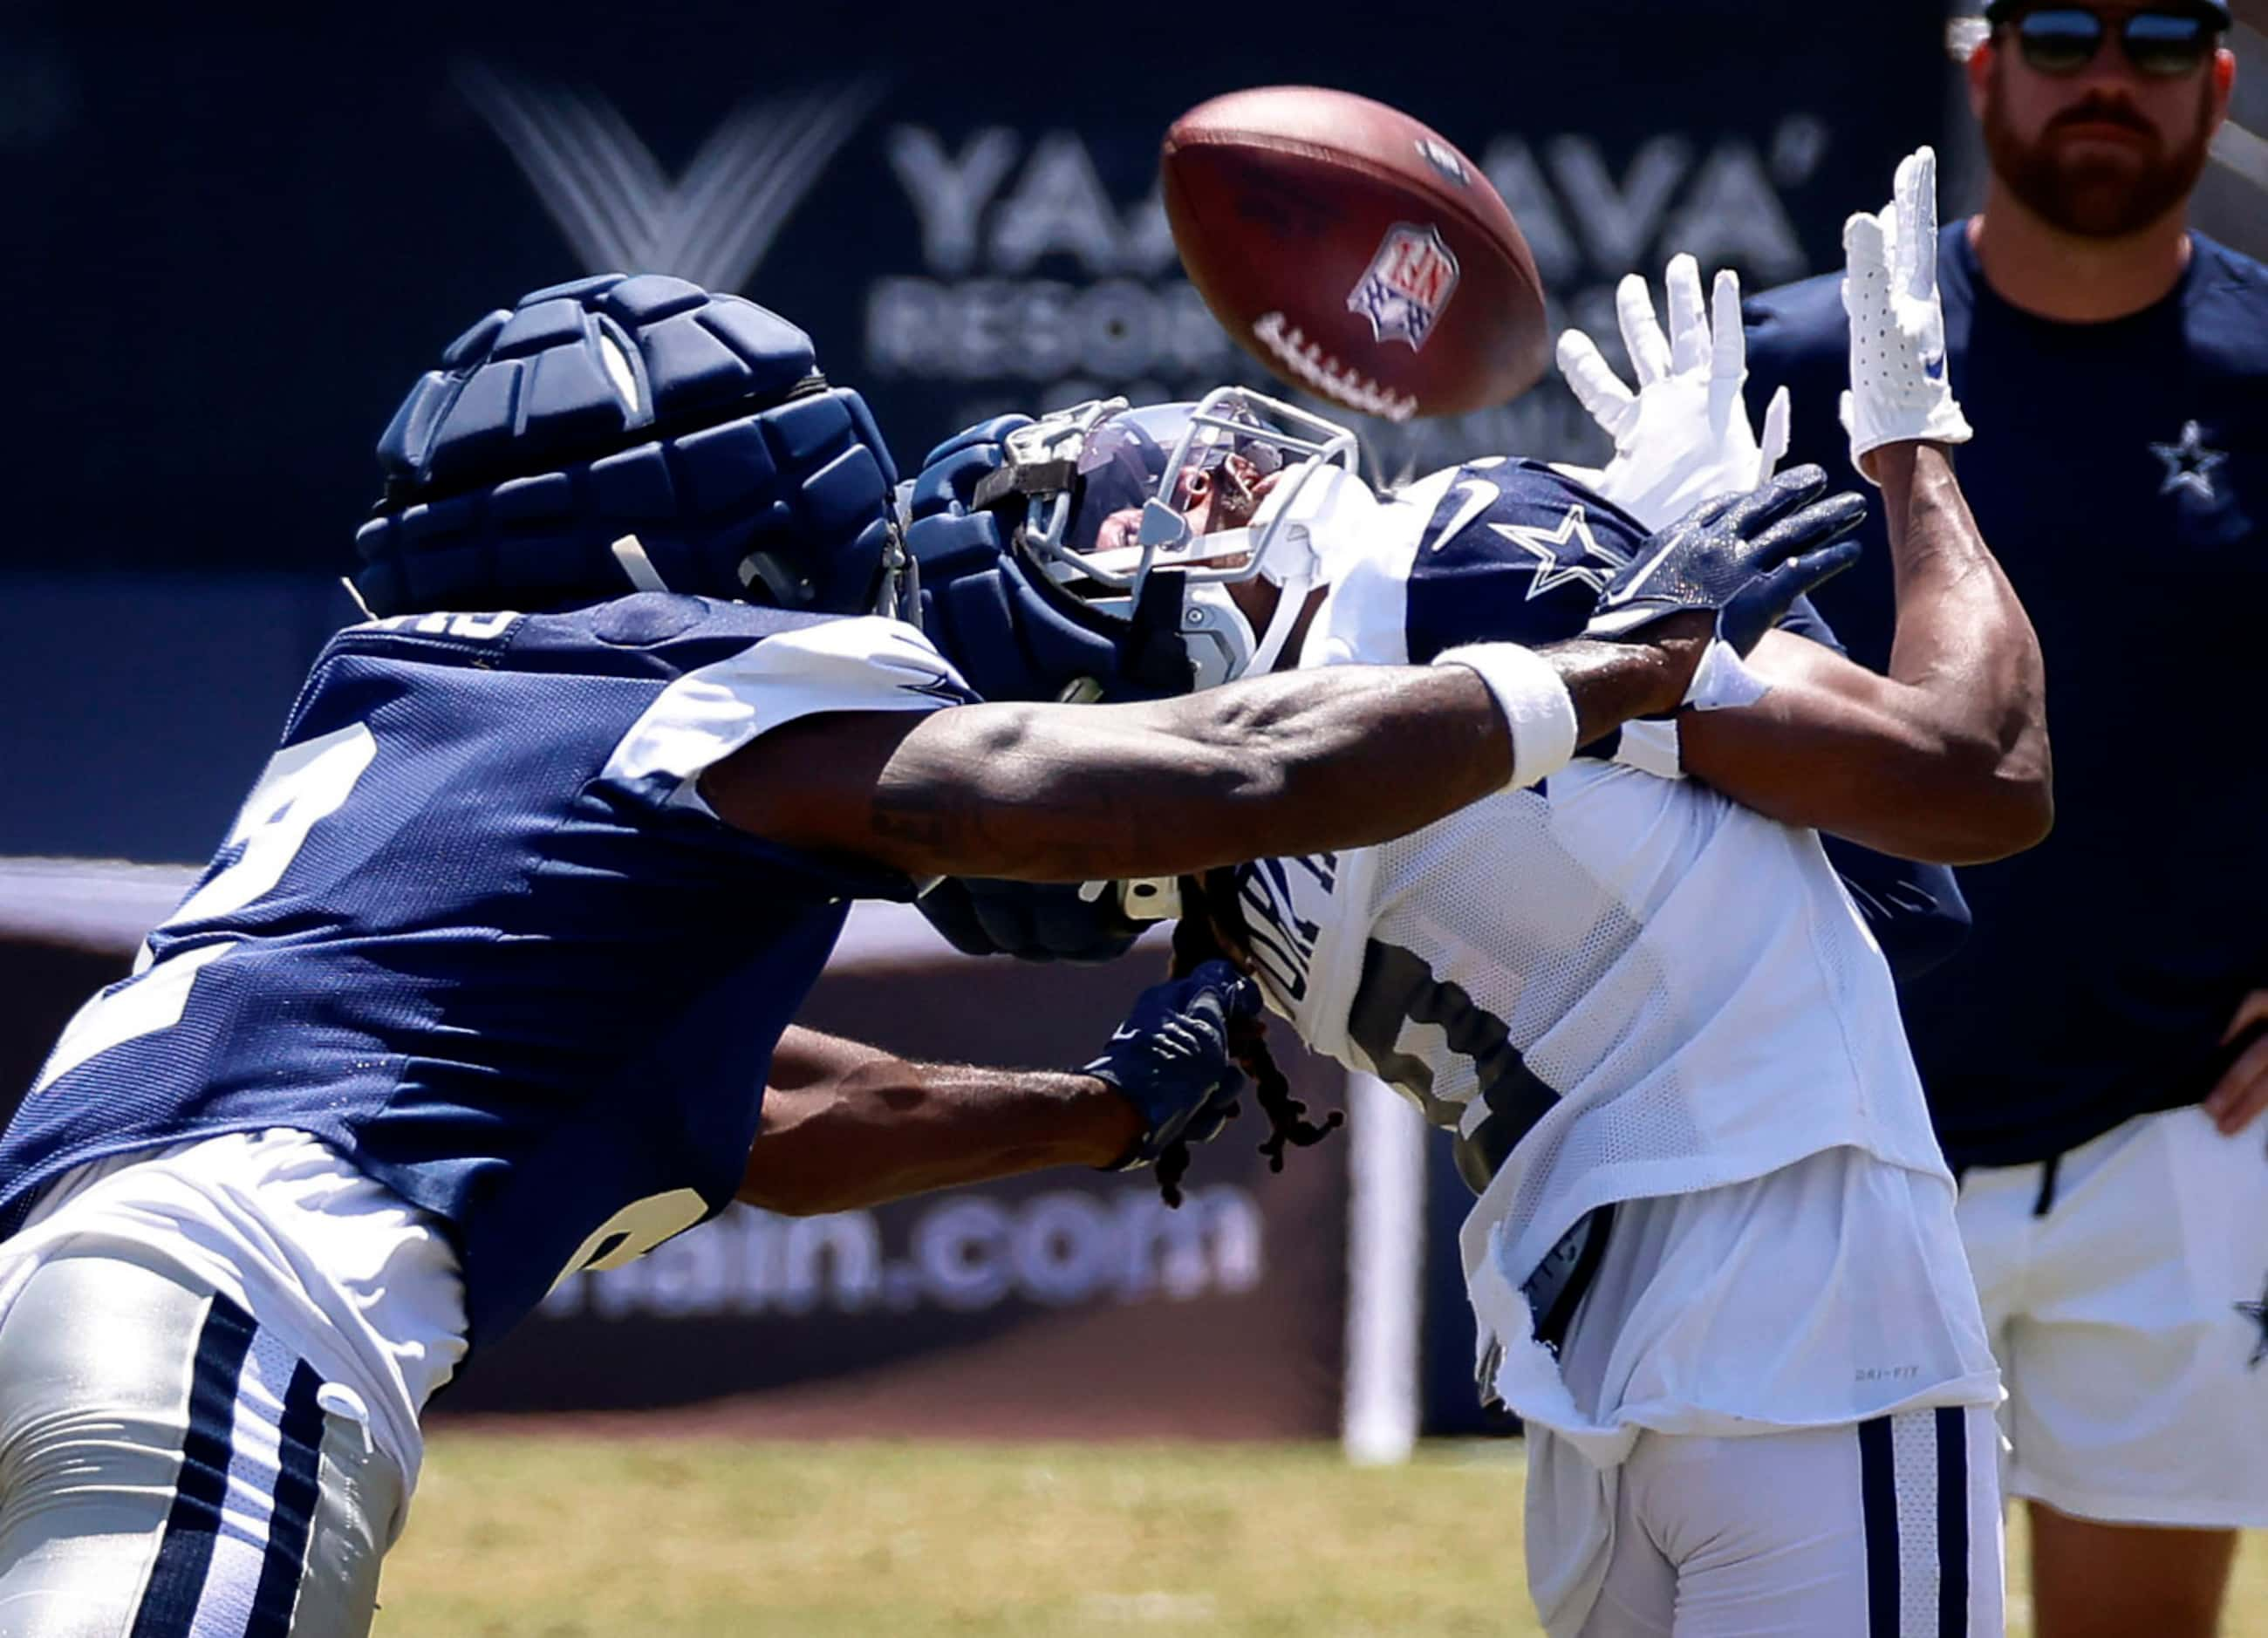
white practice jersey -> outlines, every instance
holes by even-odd
[[[1524,1416],[1578,1433],[1613,1421],[1614,1406],[1571,1402],[1551,1353],[1535,1342],[1521,1284],[1594,1207],[1743,1185],[1837,1148],[1927,1179],[1925,1209],[1946,1221],[1926,1235],[1920,1289],[1946,1289],[1945,1341],[1892,1392],[1881,1388],[1810,1394],[1798,1424],[1847,1402],[1855,1417],[1956,1384],[1957,1399],[1995,1392],[1951,1222],[1952,1186],[1933,1135],[1884,959],[1812,833],[1768,820],[1691,782],[1614,761],[1580,759],[1535,788],[1499,794],[1400,840],[1358,851],[1247,866],[1239,905],[1267,998],[1313,1047],[1395,1085],[1455,1136],[1461,1170],[1482,1195],[1462,1234],[1463,1261],[1498,1396]],[[1496,635],[1540,643],[1577,631],[1602,573],[1646,532],[1545,468],[1512,462],[1440,474],[1378,511],[1354,561],[1325,562],[1332,588],[1300,663],[1425,662],[1446,647]],[[1824,1231],[1864,1239],[1840,1191]],[[1822,1360],[1820,1370],[1844,1383],[1866,1365]],[[1611,1460],[1621,1435],[1597,1447]]]

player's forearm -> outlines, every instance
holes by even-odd
[[[1987,863],[2036,844],[2052,823],[2052,804],[2039,649],[2021,603],[1982,540],[1940,449],[1905,443],[1875,452],[1890,517],[1899,620],[1889,676],[1867,672],[1821,646],[1780,632],[1769,635],[1750,662],[1772,687],[1756,706],[1682,718],[1684,768],[1765,816],[1823,831],[1902,858],[1945,864]]]
[[[2052,812],[2043,665],[2037,639],[2016,592],[1983,538],[1941,446],[1899,443],[1875,452],[1887,513],[1898,615],[1888,675],[1914,691],[1950,750],[1966,753],[1999,782],[2020,791],[2039,809],[2043,834]]]
[[[1514,738],[1491,690],[1472,670],[1450,665],[1427,668],[1344,666],[1256,679],[1150,705],[1089,708],[987,707],[937,714],[909,737],[883,774],[873,805],[876,851],[917,872],[1054,881],[1194,874],[1263,855],[1291,856],[1371,845],[1406,834],[1506,787],[1514,765]],[[1653,646],[1574,642],[1542,652],[1575,705],[1580,740],[1599,737],[1631,716],[1675,708],[1690,666]]]
[[[1141,1136],[1141,1120],[1131,1103],[1102,1082],[1083,1075],[919,1063],[813,1032],[792,1030],[777,1054],[758,1135],[746,1165],[739,1198],[770,1210],[800,1216],[863,1208],[942,1187],[986,1181],[1056,1165],[1108,1166],[1128,1153]]]
[[[1771,685],[1759,702],[1740,709],[1685,714],[1681,719],[1681,757],[1686,772],[1765,817],[1839,836],[1893,857],[1942,864],[1971,864],[2002,857],[2036,842],[2044,821],[2031,794],[2020,783],[1998,779],[1998,753],[1937,724],[1933,709],[1912,689],[1858,666],[1821,644],[1775,631],[1750,656],[1750,668]]]

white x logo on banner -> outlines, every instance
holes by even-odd
[[[615,108],[595,93],[510,77],[478,62],[463,62],[454,71],[459,89],[502,140],[587,271],[666,272],[717,290],[739,291],[752,279],[784,223],[884,94],[880,80],[864,77],[741,103],[704,143],[681,175],[673,180]]]

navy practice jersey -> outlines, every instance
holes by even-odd
[[[13,1230],[45,1183],[81,1162],[228,1131],[287,1127],[312,1133],[448,1226],[462,1264],[474,1343],[492,1341],[571,1269],[624,1261],[729,1202],[754,1140],[771,1051],[824,964],[853,896],[909,897],[902,876],[772,846],[718,820],[697,794],[701,771],[775,726],[821,710],[932,709],[967,696],[953,671],[910,627],[877,619],[823,619],[654,592],[558,613],[401,616],[340,632],[315,664],[273,758],[211,865],[175,914],[151,937],[136,975],[102,993],[74,1020],[0,1137],[0,1230]]]
[[[2044,649],[2057,790],[2057,829],[2041,847],[2014,859],[1961,872],[1977,930],[1962,952],[1903,999],[1941,1139],[1955,1164],[2014,1164],[2069,1149],[2139,1113],[2195,1102],[2226,1060],[2218,1040],[2243,994],[2268,981],[2268,772],[2254,706],[2268,557],[2268,269],[2201,237],[2178,288],[2149,310],[2109,324],[2072,325],[2036,319],[1999,300],[1984,283],[1963,223],[1946,229],[1940,255],[1951,381],[1977,434],[1957,463],[1971,508],[2029,611]],[[1789,385],[1797,415],[1794,458],[1850,472],[1836,403],[1847,380],[1847,333],[1836,277],[1759,297],[1748,309],[1754,401]],[[1857,658],[1884,665],[1895,620],[1889,563],[1878,523],[1861,565],[1825,590],[1821,601]]]

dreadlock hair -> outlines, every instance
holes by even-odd
[[[1270,1126],[1270,1135],[1258,1147],[1274,1173],[1282,1172],[1287,1146],[1306,1148],[1318,1143],[1345,1120],[1343,1113],[1333,1110],[1320,1125],[1307,1119],[1306,1104],[1295,1097],[1268,1043],[1264,1022],[1256,1016],[1231,1019],[1227,1031],[1231,1056],[1253,1084],[1257,1100]],[[1249,975],[1254,966],[1232,870],[1223,869],[1180,881],[1182,914],[1173,933],[1170,976],[1184,977],[1207,960],[1224,959]],[[1180,1182],[1190,1164],[1188,1145],[1176,1142],[1160,1159],[1157,1179],[1168,1206],[1179,1207]]]

